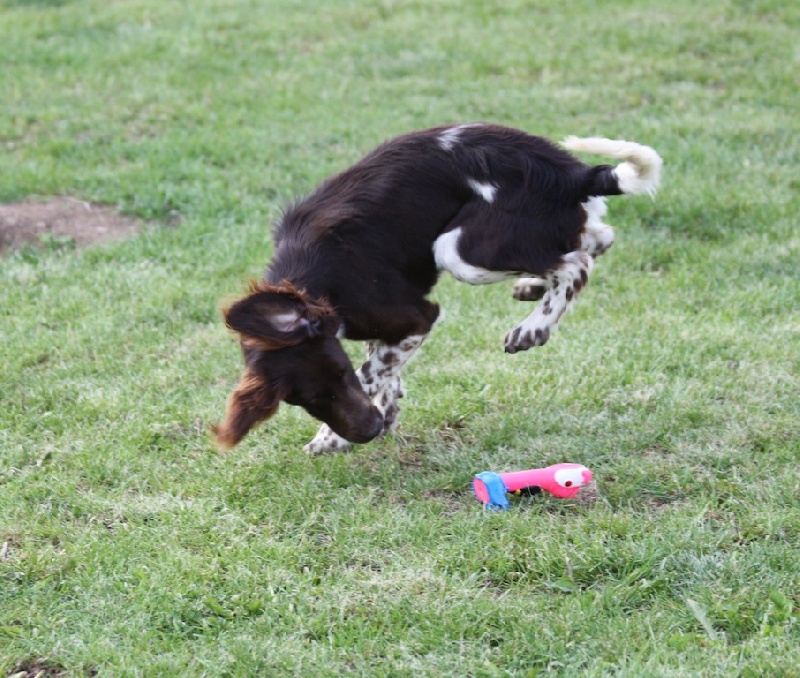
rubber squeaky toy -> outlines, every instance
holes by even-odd
[[[509,501],[506,495],[510,493],[517,495],[534,493],[541,489],[558,498],[567,499],[574,498],[582,488],[591,483],[593,476],[591,470],[581,464],[569,463],[560,463],[543,468],[505,473],[483,472],[473,476],[473,487],[476,497],[486,508],[509,509]]]

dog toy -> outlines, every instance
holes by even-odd
[[[473,488],[477,498],[488,508],[509,509],[509,501],[505,494],[510,493],[518,495],[534,493],[542,489],[558,498],[574,498],[580,490],[592,481],[592,472],[583,465],[571,463],[560,463],[543,468],[506,473],[484,472],[474,475]]]

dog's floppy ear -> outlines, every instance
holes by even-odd
[[[228,327],[241,335],[244,343],[253,345],[264,350],[274,350],[298,344],[304,340],[322,334],[335,333],[335,319],[329,307],[308,301],[305,297],[293,289],[276,288],[254,284],[251,288],[251,293],[224,311],[225,321]]]
[[[222,450],[229,450],[234,446],[257,424],[271,417],[277,410],[281,400],[281,394],[263,378],[249,370],[245,370],[237,387],[229,397],[225,420],[216,425],[212,425],[211,429],[216,438],[218,447]]]

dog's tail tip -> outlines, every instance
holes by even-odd
[[[636,195],[644,194],[654,197],[660,183],[663,164],[661,156],[651,147],[628,141],[594,137],[584,138],[569,136],[561,143],[568,151],[583,152],[624,160],[617,167],[610,170],[613,175],[620,193]],[[608,195],[608,181],[603,181],[602,185],[597,186],[595,195]]]

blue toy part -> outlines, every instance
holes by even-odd
[[[502,478],[498,473],[492,472],[483,472],[476,475],[473,480],[473,488],[479,500],[483,503],[485,508],[508,510],[510,505],[507,496],[507,490]]]

